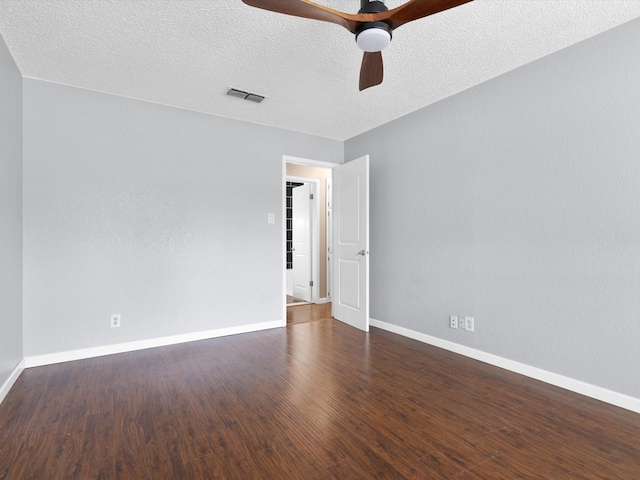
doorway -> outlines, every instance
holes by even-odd
[[[367,332],[369,327],[369,157],[365,156],[343,164],[336,164],[283,156],[282,180],[283,217],[286,221],[286,179],[292,178],[303,183],[307,181],[318,183],[317,194],[313,199],[315,205],[312,209],[312,250],[311,303],[332,303],[332,313],[336,319]],[[287,234],[283,226],[283,248],[284,252],[283,273],[284,292],[287,293]],[[283,326],[287,325],[286,294],[282,301]],[[332,192],[334,180],[336,192]]]
[[[287,182],[311,185],[313,197],[310,201],[311,205],[310,227],[311,233],[311,283],[312,281],[310,304],[321,304],[330,303],[329,273],[328,266],[329,261],[327,253],[329,229],[327,199],[331,197],[326,193],[330,186],[332,169],[336,164],[293,157],[284,156],[282,173],[283,203],[283,213],[284,225],[283,232],[284,268],[283,277],[285,297],[283,301],[283,319],[287,317],[287,300],[296,302],[286,294],[292,294],[292,262],[295,255],[289,250],[292,246],[293,239],[288,227],[293,227],[293,212],[288,212],[288,207],[294,199],[288,200]],[[298,188],[294,186],[291,193]]]

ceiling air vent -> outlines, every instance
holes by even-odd
[[[265,100],[265,97],[260,95],[240,90],[233,88],[228,88],[226,95],[239,98],[257,103],[260,103]]]

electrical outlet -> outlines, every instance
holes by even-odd
[[[474,332],[474,318],[472,317],[465,317],[464,320],[464,327],[466,331]]]
[[[119,328],[121,325],[121,315],[119,314],[112,314],[111,317],[111,328]]]
[[[452,315],[450,317],[450,328],[457,329],[459,328],[459,321],[458,316]]]

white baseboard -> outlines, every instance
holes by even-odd
[[[327,298],[320,298],[314,303],[317,304],[324,304],[328,303],[328,302]]]
[[[568,390],[635,412],[640,414],[640,399],[623,394],[544,370],[501,357],[435,337],[374,319],[370,319],[370,325],[379,328],[471,358]]]
[[[24,367],[28,368],[65,362],[108,355],[134,351],[189,342],[263,330],[283,327],[283,321],[272,321],[235,327],[231,327],[213,330],[138,341],[82,349],[28,357],[24,361]]]
[[[8,378],[0,388],[0,404],[2,402],[9,392],[11,388],[14,384],[22,372],[25,368],[25,362],[23,359],[15,368],[12,372]]]

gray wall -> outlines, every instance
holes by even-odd
[[[640,378],[636,370],[640,348],[640,60],[640,20],[634,21],[345,142],[345,159],[371,154],[371,317],[640,398]],[[449,314],[475,316],[475,334],[447,328]]]
[[[283,319],[282,195],[281,168],[283,154],[336,162],[344,160],[342,142],[256,125],[25,78],[24,125],[24,288],[25,356],[30,356]],[[122,328],[110,329],[109,323],[111,313],[122,314]],[[276,213],[276,225],[267,224],[267,213]]]
[[[11,373],[23,358],[22,298],[22,77],[10,54],[1,36],[0,39],[0,386],[5,383]]]

